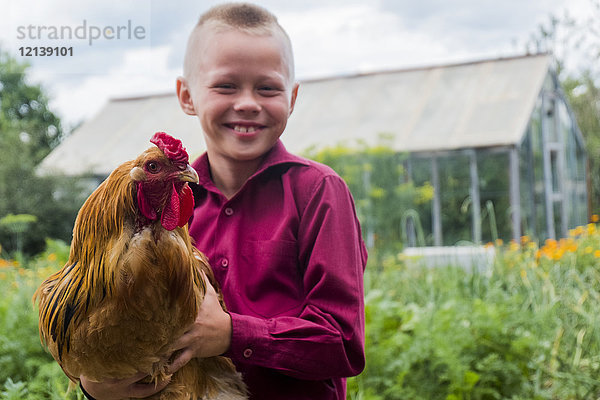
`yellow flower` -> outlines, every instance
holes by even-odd
[[[595,252],[594,250],[594,255],[596,258],[600,258],[600,250],[596,250]]]
[[[501,239],[496,239],[495,243],[497,247],[498,246],[502,246],[503,244],[503,240]]]
[[[564,253],[564,249],[558,249],[553,253],[552,258],[554,260],[559,260],[563,257]]]
[[[50,253],[47,258],[48,261],[55,261],[57,259],[57,255],[54,253]]]
[[[520,272],[520,274],[523,280],[524,279],[527,277],[527,271],[525,269],[521,269]]]
[[[568,232],[569,236],[573,237],[576,236],[577,236],[577,230],[575,229],[570,229]]]
[[[585,230],[583,226],[577,226],[576,228],[569,230],[569,235],[570,237],[574,237],[582,235],[585,233]]]
[[[593,214],[591,217],[591,222],[596,223],[600,221],[600,216],[596,214]]]
[[[585,246],[584,253],[586,254],[590,254],[594,251],[593,247],[589,246],[587,246],[586,248]]]

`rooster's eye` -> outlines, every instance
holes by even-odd
[[[146,168],[148,172],[155,174],[155,173],[159,172],[160,168],[159,164],[157,162],[151,161],[146,164]]]

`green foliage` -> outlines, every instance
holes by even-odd
[[[31,300],[34,292],[44,278],[64,264],[68,255],[68,246],[60,242],[50,241],[46,252],[41,254],[26,266],[20,266],[17,262],[0,259],[0,298],[0,400],[18,399],[23,400],[82,398],[79,394],[72,392],[67,397],[68,380],[58,365],[42,347],[38,333],[38,316]]]
[[[39,162],[57,145],[64,135],[59,118],[48,109],[48,100],[40,86],[27,83],[27,65],[20,64],[0,49],[0,159],[0,218],[10,214],[28,214],[37,217],[38,222],[30,225],[31,229],[16,235],[9,225],[0,226],[0,242],[6,251],[23,251],[28,254],[35,254],[43,249],[45,237],[49,237],[70,240],[73,223],[77,212],[84,199],[82,195],[87,193],[79,184],[68,179],[59,177],[37,176],[35,169]]]
[[[596,315],[600,304],[600,235],[593,224],[576,232],[577,237],[559,242],[551,242],[540,249],[526,238],[522,246],[511,242],[509,246],[496,248],[497,260],[493,267],[468,271],[461,267],[423,268],[400,256],[388,257],[379,265],[369,264],[365,278],[366,296],[366,370],[359,376],[349,380],[348,399],[438,399],[442,400],[533,399],[590,399],[600,397],[600,321]]]
[[[37,217],[33,215],[25,214],[20,214],[16,215],[12,214],[8,214],[0,219],[0,227],[4,227],[7,231],[12,233],[15,235],[15,239],[17,252],[22,252],[22,234],[26,232],[31,225],[37,221]]]
[[[5,383],[5,388],[0,394],[3,399],[10,400],[19,400],[25,398],[27,392],[26,383],[18,381],[17,383],[13,382],[11,378],[8,378]]]
[[[450,400],[533,399],[537,400],[590,399],[600,397],[600,321],[596,315],[600,305],[600,233],[595,223],[572,230],[572,237],[561,241],[549,241],[541,248],[524,238],[522,245],[514,243],[497,248],[497,261],[492,268],[468,271],[460,267],[435,268],[431,269],[414,266],[411,260],[398,256],[373,257],[366,272],[366,370],[359,376],[348,381],[348,398],[366,400],[381,399]],[[24,264],[0,259],[0,351],[0,399],[83,399],[78,390],[68,392],[68,380],[51,357],[40,345],[37,326],[37,313],[31,302],[31,296],[42,280],[66,262],[70,250],[64,242],[48,241],[45,252]]]

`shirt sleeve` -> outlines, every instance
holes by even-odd
[[[332,175],[324,178],[315,185],[302,214],[298,234],[299,260],[304,272],[303,279],[305,302],[299,317],[278,317],[266,319],[232,313],[232,340],[230,349],[226,355],[239,362],[267,367],[296,378],[308,380],[317,380],[358,375],[364,367],[364,300],[363,277],[367,256],[351,194],[342,178]]]

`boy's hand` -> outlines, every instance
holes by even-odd
[[[181,349],[181,352],[171,364],[167,371],[172,374],[182,367],[193,358],[198,357],[202,358],[216,356],[223,354],[229,349],[231,341],[232,327],[231,319],[230,315],[223,310],[220,304],[215,290],[203,273],[203,278],[205,282],[207,289],[204,300],[199,308],[196,320],[184,334],[171,345],[170,350],[171,353]]]
[[[140,380],[144,379],[147,375],[143,373],[139,373],[127,379],[115,379],[102,382],[95,382],[88,380],[84,375],[80,376],[80,381],[82,386],[88,394],[97,400],[111,400],[131,398],[143,398],[148,397],[164,389],[170,381],[170,377],[162,381],[158,381],[156,385],[153,383],[139,383]]]

